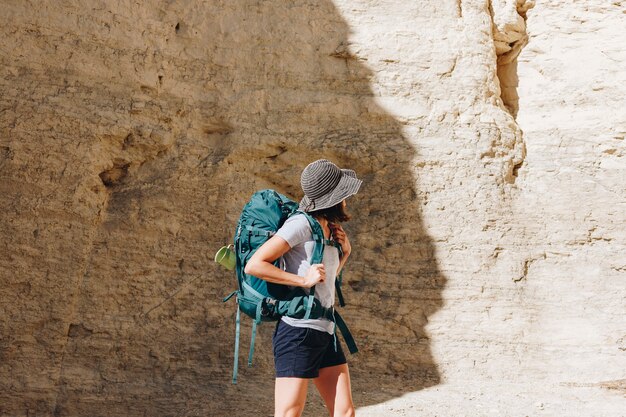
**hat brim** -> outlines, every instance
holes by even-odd
[[[349,197],[355,194],[359,191],[362,181],[356,177],[355,171],[347,169],[341,169],[343,174],[337,186],[329,193],[317,199],[313,202],[305,195],[298,206],[300,211],[310,212],[332,207]]]

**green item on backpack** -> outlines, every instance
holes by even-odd
[[[214,259],[216,263],[218,263],[224,267],[229,270],[234,270],[236,265],[236,258],[234,252],[230,249],[235,246],[231,244],[230,245],[221,247],[216,254]]]
[[[323,257],[324,245],[332,245],[338,248],[341,256],[341,247],[337,242],[325,239],[321,226],[318,221],[307,213],[298,210],[298,203],[271,189],[256,192],[244,207],[237,225],[234,241],[234,249],[236,257],[236,272],[238,289],[223,299],[224,303],[236,295],[237,304],[235,345],[233,375],[233,385],[237,382],[239,349],[240,321],[241,312],[253,319],[248,366],[252,365],[257,326],[263,321],[277,321],[283,316],[305,319],[325,318],[334,322],[341,332],[351,354],[358,351],[354,340],[341,316],[332,308],[325,308],[314,298],[315,287],[310,288],[308,295],[301,287],[291,288],[285,285],[271,283],[245,273],[244,269],[248,261],[260,246],[273,236],[289,217],[297,213],[305,214],[312,229],[315,245],[310,264],[321,264]],[[341,274],[334,282],[341,307],[345,305],[341,289],[342,278]],[[273,265],[280,267],[280,257]]]

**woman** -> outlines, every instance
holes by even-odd
[[[309,164],[301,173],[301,185],[305,195],[298,208],[312,216],[320,223],[326,239],[334,238],[341,246],[343,256],[339,258],[339,251],[333,246],[324,246],[323,264],[309,265],[315,244],[309,222],[303,214],[296,214],[290,217],[274,236],[259,248],[246,265],[245,272],[273,283],[308,288],[315,286],[315,296],[325,308],[333,306],[335,297],[335,280],[351,253],[350,241],[339,223],[351,219],[346,212],[346,198],[357,193],[362,183],[353,170],[341,169],[328,160],[322,159]],[[335,351],[334,338],[335,326],[333,322],[324,318],[316,319],[297,319],[290,317],[282,317],[277,324],[273,339],[274,356],[276,373],[275,390],[275,417],[297,417],[301,415],[305,404],[309,379],[313,380],[332,417],[355,416],[348,366],[339,341]],[[284,270],[274,266],[272,262],[281,257],[285,260]]]

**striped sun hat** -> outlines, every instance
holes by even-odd
[[[347,169],[341,169],[331,162],[325,159],[321,159],[309,164],[303,171],[301,177],[301,186],[305,196],[300,202],[299,209],[306,212],[316,211],[334,206],[350,196],[357,193],[362,183],[356,176],[355,171]]]

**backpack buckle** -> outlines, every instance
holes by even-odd
[[[322,313],[322,317],[331,321],[334,321],[334,315],[335,311],[334,306],[332,306],[327,308],[323,307]]]
[[[274,299],[268,297],[263,299],[261,307],[261,316],[271,318],[275,318],[277,317],[275,312],[277,301]]]

